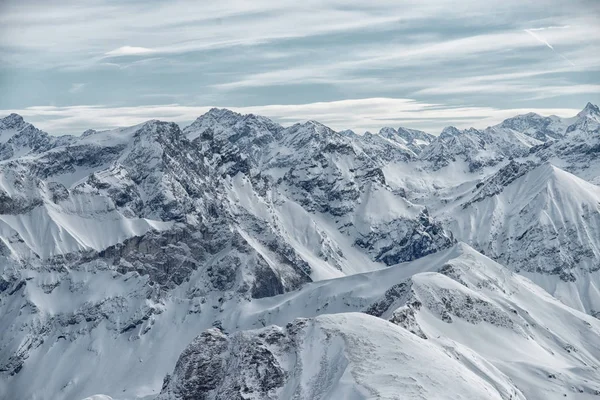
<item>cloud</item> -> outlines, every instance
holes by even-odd
[[[114,57],[125,56],[146,55],[151,54],[156,52],[156,50],[148,48],[142,47],[127,46],[123,46],[105,53],[106,56],[110,56]]]
[[[542,31],[552,29],[567,29],[571,27],[570,25],[564,25],[562,26],[552,26],[536,28],[530,28],[527,30],[532,31]]]
[[[37,7],[31,4],[33,0],[4,0],[0,21],[0,45],[38,53],[36,58],[45,60],[37,67],[84,63],[106,55],[114,56],[156,53],[173,54],[236,46],[256,45],[276,41],[286,41],[292,38],[308,38],[349,32],[366,33],[381,30],[401,29],[407,32],[429,30],[435,32],[437,24],[452,22],[460,27],[501,26],[536,15],[544,14],[555,5],[560,5],[560,0],[545,0],[529,3],[525,10],[519,0],[483,3],[473,0],[457,2],[442,0],[419,2],[412,0],[383,0],[367,3],[356,0],[345,1],[342,7],[337,0],[278,1],[258,0],[250,2],[243,0],[225,0],[209,3],[190,0],[175,0],[168,3],[139,1],[115,2],[66,0],[59,2],[43,2]],[[586,7],[578,7],[575,3],[569,10],[571,17],[585,16]],[[135,45],[123,45],[124,41]]]
[[[584,94],[595,94],[600,93],[600,85],[592,84],[580,84],[574,85],[570,84],[560,85],[556,85],[550,84],[546,81],[533,84],[528,84],[523,82],[515,83],[509,83],[501,81],[484,83],[472,83],[466,84],[460,80],[456,82],[445,83],[443,85],[431,87],[417,91],[415,94],[424,95],[478,94],[495,95],[502,94],[521,95],[525,94],[527,99],[546,99],[565,95]]]
[[[547,57],[531,60],[532,52],[538,45],[523,35],[521,30],[509,29],[495,32],[445,39],[436,37],[423,42],[409,43],[369,43],[365,46],[355,45],[335,57],[336,63],[327,57],[310,59],[296,65],[285,65],[278,69],[271,69],[265,72],[259,72],[236,76],[228,82],[215,83],[213,87],[220,90],[233,91],[243,88],[312,83],[328,83],[339,85],[354,80],[354,85],[361,85],[361,80],[366,80],[365,84],[372,87],[388,87],[398,85],[396,82],[372,76],[380,71],[410,69],[431,70],[434,74],[428,74],[427,79],[402,81],[401,87],[429,84],[434,80],[444,81],[452,73],[461,73],[462,65],[453,67],[451,63],[470,63],[466,72],[472,75],[472,68],[483,70],[513,68],[518,71],[523,69],[518,59],[527,60],[530,66],[539,68],[540,74],[550,66]],[[548,35],[557,43],[574,46],[580,44],[598,29],[583,25],[559,34],[554,32]],[[535,33],[524,30],[552,48],[548,42]],[[497,64],[479,66],[486,60],[495,61]],[[577,57],[590,58],[589,54],[581,54]],[[559,56],[574,64],[563,55],[556,52]],[[583,61],[582,69],[588,64]],[[510,56],[511,62],[507,61]],[[438,67],[443,69],[434,70]]]
[[[368,131],[377,131],[384,126],[401,126],[424,129],[434,133],[440,132],[442,128],[450,124],[463,128],[474,126],[481,128],[497,123],[508,117],[529,112],[537,112],[545,115],[574,116],[579,110],[574,109],[550,108],[535,109],[498,109],[491,107],[452,106],[416,101],[412,99],[394,98],[364,98],[290,105],[271,105],[244,107],[231,107],[232,110],[245,114],[250,113],[267,116],[285,125],[313,119],[321,122],[337,130],[352,129],[358,132]],[[49,106],[30,107],[18,110],[0,110],[0,115],[17,112],[41,128],[54,134],[79,133],[89,128],[98,129],[107,129],[138,124],[151,119],[158,119],[177,122],[185,125],[210,109],[208,106],[187,106],[176,104],[130,107],[86,106],[59,107]]]
[[[423,10],[416,7],[399,12],[384,12],[399,7],[386,2],[374,7],[365,6],[359,2],[351,1],[341,8],[335,1],[323,1],[309,0],[301,3],[290,1],[275,2],[263,0],[252,1],[226,0],[210,3],[187,0],[175,0],[168,3],[136,1],[120,2],[95,2],[83,3],[73,0],[44,3],[43,7],[32,7],[27,0],[6,0],[0,18],[0,47],[4,46],[37,52],[38,59],[43,58],[48,62],[44,66],[64,65],[69,62],[78,65],[105,55],[111,56],[134,55],[154,53],[173,54],[236,46],[254,45],[271,41],[310,37],[329,33],[371,28],[413,18],[423,14]],[[124,39],[136,45],[122,46]]]

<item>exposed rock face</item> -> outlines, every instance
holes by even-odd
[[[281,360],[282,356],[293,344],[294,337],[284,330],[273,326],[256,334],[250,333],[240,333],[228,336],[217,329],[211,329],[198,336],[180,356],[173,374],[166,379],[159,399],[216,399],[225,398],[230,399],[259,398],[264,399],[275,398],[277,392],[284,384],[289,374],[282,365],[286,360]]]
[[[368,234],[357,239],[356,245],[375,254],[375,260],[382,262],[387,265],[392,265],[416,259],[450,246],[455,242],[451,233],[447,233],[438,222],[434,221],[428,214],[425,208],[416,221],[409,219],[396,219],[386,224],[375,226]]]

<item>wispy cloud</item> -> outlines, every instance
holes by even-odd
[[[116,57],[121,56],[144,55],[151,54],[156,52],[156,50],[148,48],[143,47],[127,46],[123,46],[105,53],[106,56],[111,56]]]
[[[551,49],[554,50],[554,47],[547,42],[547,41],[536,34],[530,29],[525,29],[524,31],[531,35],[534,38]]]
[[[471,68],[475,67],[484,60],[497,60],[497,65],[485,65],[479,68],[488,72],[493,68],[505,68],[512,66],[504,60],[510,57],[516,71],[523,68],[517,61],[521,59],[526,60],[531,66],[540,67],[536,72],[543,73],[548,67],[557,68],[549,63],[547,58],[531,61],[532,51],[538,45],[523,35],[521,30],[509,29],[500,31],[447,39],[436,37],[423,42],[407,43],[357,45],[336,57],[336,61],[313,59],[294,66],[287,65],[279,69],[236,76],[229,82],[216,83],[212,86],[221,90],[236,90],[243,88],[302,83],[316,83],[329,82],[333,84],[355,79],[355,85],[361,85],[361,79],[371,79],[366,85],[373,85],[373,71],[397,70],[414,68],[425,69],[444,68],[435,71],[436,75],[418,80],[405,80],[400,83],[403,87],[426,84],[438,80],[442,82],[447,79],[450,73],[459,73],[462,67],[454,67],[448,63],[471,61]],[[558,35],[552,32],[552,37],[558,43],[572,46],[579,45],[594,33],[594,28],[585,25]],[[394,86],[399,83],[379,78],[378,86]],[[553,48],[545,39],[539,38],[547,45]],[[526,30],[529,34],[540,37],[535,33]],[[590,55],[581,54],[582,57],[590,58]],[[561,57],[567,59],[564,55],[557,53]],[[583,62],[582,69],[588,64]],[[472,70],[467,71],[472,74]]]
[[[39,2],[37,7],[31,0],[5,0],[0,18],[0,45],[38,51],[38,58],[49,57],[48,61],[77,63],[107,54],[116,56],[146,54],[150,51],[169,54],[243,45],[252,45],[267,42],[319,36],[327,34],[381,29],[388,30],[399,27],[421,29],[425,26],[434,27],[436,22],[456,21],[460,25],[480,25],[507,24],[518,14],[519,19],[542,13],[560,0],[544,0],[528,4],[526,11],[519,0],[484,3],[472,0],[457,2],[442,0],[416,2],[411,0],[377,1],[368,4],[355,0],[344,2],[343,7],[336,0],[307,0],[303,2],[284,0],[278,2],[259,0],[250,2],[241,0],[224,0],[210,3],[187,0],[175,0],[169,3],[137,1],[115,2],[65,0],[60,2]],[[575,4],[571,12],[579,11]]]

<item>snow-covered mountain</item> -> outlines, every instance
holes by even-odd
[[[71,136],[54,137],[36,128],[32,125],[28,123],[19,115],[12,114],[4,118],[0,119],[0,160],[14,159],[31,154],[41,153],[59,145],[66,145],[75,138]]]
[[[524,115],[519,115],[505,120],[496,127],[506,129],[508,129],[519,132],[536,139],[542,142],[546,142],[552,140],[560,139],[564,137],[569,124],[568,121],[556,116],[551,116],[545,117],[535,113],[529,113]]]
[[[537,159],[550,162],[559,167],[575,174],[595,184],[600,183],[600,159],[599,155],[600,149],[600,109],[595,105],[588,103],[586,107],[573,118],[565,119],[562,124],[566,126],[563,139],[546,143],[534,149],[533,156]]]
[[[380,130],[379,135],[388,139],[406,146],[415,153],[418,154],[432,142],[435,138],[435,136],[425,132],[417,130],[400,127],[397,129],[386,127]]]
[[[449,222],[451,231],[460,239],[470,243],[485,254],[529,277],[568,305],[595,315],[600,313],[600,188],[550,164],[517,163],[513,161],[493,175],[476,185],[474,189],[441,209],[438,216]]]
[[[172,375],[168,376],[159,399],[182,399],[200,395],[207,399],[249,397],[261,399],[274,398],[322,399],[339,398],[370,398],[395,399],[400,392],[407,398],[454,398],[541,399],[571,397],[591,398],[600,392],[597,370],[600,366],[600,321],[566,306],[524,278],[515,274],[463,244],[453,248],[408,264],[402,264],[389,269],[307,285],[302,290],[269,300],[268,314],[260,321],[265,324],[283,324],[291,314],[305,317],[284,325],[227,334],[222,330],[213,329],[199,335],[182,353]]]
[[[446,128],[439,137],[407,128],[384,128],[377,134],[334,131],[314,120],[284,127],[264,117],[214,108],[183,129],[173,123],[154,120],[131,127],[59,137],[42,132],[16,114],[0,119],[0,347],[0,398],[80,400],[95,395],[124,399],[178,398],[394,398],[400,386],[408,398],[585,398],[599,393],[600,328],[595,318],[600,310],[600,192],[597,185],[600,111],[590,103],[576,117],[565,119],[527,114],[483,130]]]
[[[421,154],[421,158],[431,164],[434,169],[439,169],[458,161],[467,162],[470,172],[475,172],[483,167],[496,165],[506,159],[524,156],[528,154],[532,147],[541,144],[538,140],[517,131],[496,126],[482,130],[472,129],[460,130],[451,126],[444,129],[439,136],[426,147]]]

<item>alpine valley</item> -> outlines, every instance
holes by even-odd
[[[87,130],[79,136],[55,136],[39,130],[15,113],[0,120],[0,399],[110,400],[333,399],[600,399],[600,109],[589,103],[571,119],[525,113],[483,130],[446,127],[438,136],[407,128],[384,128],[378,133],[337,132],[315,121],[284,127],[265,117],[214,108],[186,127],[157,120],[108,131]]]

